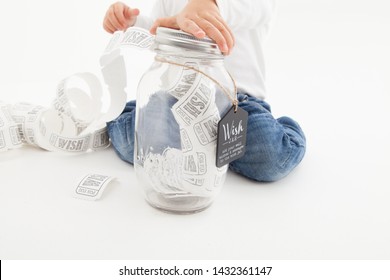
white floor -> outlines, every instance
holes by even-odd
[[[230,173],[221,194],[210,208],[203,212],[184,216],[167,214],[154,209],[144,201],[142,191],[136,183],[133,168],[117,158],[112,149],[81,155],[63,155],[26,147],[0,154],[0,259],[390,259],[390,253],[390,147],[387,139],[390,135],[390,66],[390,20],[387,14],[389,6],[386,1],[372,0],[369,7],[366,1],[314,1],[304,0],[294,1],[280,0],[278,17],[267,45],[268,102],[272,105],[275,116],[288,115],[299,121],[307,134],[308,144],[307,154],[301,165],[288,177],[276,183],[256,183]],[[52,95],[38,92],[39,87],[49,90],[56,81],[22,79],[20,83],[14,81],[6,69],[2,68],[0,99],[4,101],[33,100],[49,104]],[[90,171],[115,176],[118,180],[108,187],[101,200],[94,202],[75,199],[71,195],[77,179]],[[70,61],[67,70],[73,69]]]

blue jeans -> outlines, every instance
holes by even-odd
[[[272,116],[269,104],[264,101],[244,93],[239,93],[238,98],[240,107],[248,112],[247,145],[244,156],[230,163],[229,168],[233,171],[250,179],[258,181],[267,182],[279,180],[289,174],[300,162],[305,154],[306,142],[305,136],[298,123],[288,117],[283,117],[276,119]],[[133,162],[134,146],[135,111],[136,101],[129,101],[122,114],[116,119],[108,123],[108,131],[113,147],[121,159],[132,164]],[[180,138],[172,140],[171,147],[178,143],[180,149]],[[178,132],[173,134],[179,136],[179,128],[177,124],[172,129]],[[158,131],[158,126],[154,128]]]

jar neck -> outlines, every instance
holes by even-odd
[[[197,62],[202,64],[205,63],[210,64],[210,63],[218,65],[219,64],[223,64],[224,60],[224,56],[221,54],[210,53],[192,50],[186,48],[161,44],[156,44],[154,50],[156,53],[156,58],[164,59],[176,62],[187,62],[192,61]]]

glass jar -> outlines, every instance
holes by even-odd
[[[232,106],[231,98],[235,95],[233,81],[224,66],[224,57],[213,40],[208,38],[198,39],[187,33],[181,31],[159,27],[156,33],[154,50],[156,54],[154,62],[146,73],[142,77],[138,86],[137,96],[134,157],[134,165],[137,179],[144,189],[147,201],[154,207],[165,211],[181,213],[191,213],[203,210],[209,206],[220,191],[224,182],[228,165],[218,168],[216,164],[216,153],[218,122]]]

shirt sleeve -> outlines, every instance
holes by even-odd
[[[219,8],[221,15],[227,23],[232,30],[246,28],[244,29],[249,29],[256,28],[270,21],[275,10],[275,0],[215,0]]]
[[[150,15],[146,15],[141,12],[136,21],[135,26],[150,30],[155,20],[158,18],[165,16],[164,13],[165,10],[163,6],[163,2],[159,0],[155,1],[154,2],[153,7],[151,11]]]

